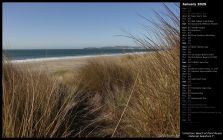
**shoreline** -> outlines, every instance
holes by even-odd
[[[50,58],[40,59],[22,60],[18,61],[14,60],[11,60],[10,62],[16,65],[23,67],[27,67],[32,70],[37,71],[42,70],[52,73],[50,72],[63,71],[69,71],[69,70],[73,71],[80,70],[78,69],[86,65],[90,59],[98,59],[103,58],[114,59],[118,59],[123,56],[130,55],[138,55],[146,53],[147,52],[135,52],[133,53],[115,54],[109,54],[97,55],[79,56],[68,57]]]
[[[128,55],[141,54],[148,53],[146,52],[135,52],[131,53],[123,53],[107,54],[91,55],[74,56],[68,56],[60,57],[56,57],[40,58],[34,58],[19,60],[10,60],[10,62],[18,64],[16,63],[25,63],[40,62],[46,62],[58,60],[71,60],[80,59],[95,58],[100,57],[115,56],[121,56]]]

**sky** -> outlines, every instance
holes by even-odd
[[[125,31],[137,35],[143,33],[143,29],[141,24],[150,24],[146,20],[139,16],[139,14],[154,20],[156,19],[154,11],[166,13],[165,9],[162,3],[3,3],[3,49],[75,49],[87,47],[121,46],[136,46],[135,42],[129,38],[116,35],[126,35]],[[166,3],[168,6],[173,7],[172,3]],[[178,14],[179,10],[174,9]]]

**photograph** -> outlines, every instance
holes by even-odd
[[[180,50],[180,2],[4,2],[2,6],[2,89],[2,138],[113,138],[180,138],[180,132]]]

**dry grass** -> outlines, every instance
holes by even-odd
[[[148,53],[141,55],[134,55],[124,56],[118,59],[96,58],[89,61],[85,66],[74,72],[62,71],[58,72],[53,76],[41,71],[32,71],[28,68],[21,68],[10,63],[3,63],[3,117],[3,137],[179,137],[180,108],[179,101],[180,94],[179,87],[180,52],[179,51],[180,43],[179,36],[179,18],[171,10],[166,7],[170,15],[169,20],[164,19],[159,15],[160,23],[153,23],[157,29],[156,36],[160,42],[158,43],[151,39],[148,35],[143,38],[137,38],[130,33],[126,36],[135,40],[139,45],[148,49],[157,49],[157,51]],[[62,77],[59,81],[56,76]]]
[[[116,132],[114,136],[122,137],[123,133],[128,137],[174,137],[179,136],[179,115],[179,101],[180,97],[179,84],[179,51],[176,47],[176,50],[172,50],[169,52],[164,52],[157,56],[157,54],[149,55],[147,58],[143,56],[142,60],[138,60],[133,71],[138,72],[139,76],[135,78],[136,80],[136,86],[132,89],[133,94],[124,117],[122,119],[123,124],[119,126],[119,128]]]
[[[99,119],[103,120],[103,126],[97,126],[100,130],[98,136],[127,137],[178,137],[180,132],[179,128],[180,116],[179,107],[180,109],[179,101],[180,97],[179,80],[179,48],[174,48],[174,49],[157,53],[153,53],[144,55],[133,56],[128,62],[126,57],[122,58],[118,61],[115,61],[103,59],[99,59],[90,61],[89,64],[82,68],[78,74],[78,82],[74,85],[78,85],[79,89],[87,91],[91,94],[98,96],[97,104],[102,106]]]
[[[81,86],[78,88],[80,88],[95,92],[99,92],[103,93],[107,91],[115,90],[115,88],[120,87],[122,87],[129,88],[133,80],[132,77],[133,73],[130,71],[128,69],[125,65],[122,65],[122,63],[118,63],[117,61],[112,61],[108,59],[96,59],[94,60],[90,60],[88,64],[80,70],[79,76],[82,81],[79,86]]]
[[[66,86],[42,71],[36,72],[30,71],[29,67],[23,68],[19,67],[19,65],[14,65],[9,62],[4,61],[3,66],[3,77],[2,81],[3,91],[3,110],[2,114],[3,124],[3,129],[2,136],[5,137],[69,137],[77,135],[83,127],[85,127],[91,120],[90,116],[96,112],[98,106],[94,106],[89,100],[89,94],[86,94],[73,88],[71,89]]]
[[[69,100],[63,97],[66,91],[66,89],[57,85],[57,83],[41,73],[35,73],[28,70],[17,67],[13,67],[9,62],[8,64],[3,64],[3,136],[6,137],[50,137],[57,136],[57,134],[62,133],[65,135],[70,132],[63,131],[65,132],[60,132],[62,124],[65,124],[64,115],[65,117],[68,111],[67,109],[61,110],[63,108],[67,108],[71,105],[68,105],[66,100]]]

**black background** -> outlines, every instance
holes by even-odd
[[[214,20],[220,25],[216,26],[213,26],[209,27],[202,32],[201,34],[207,32],[212,33],[216,35],[214,38],[208,37],[192,37],[191,41],[193,45],[204,45],[209,46],[208,52],[212,52],[216,54],[217,58],[217,60],[213,62],[213,61],[208,64],[200,64],[194,65],[191,67],[208,67],[206,66],[210,67],[214,66],[219,68],[218,72],[214,74],[212,73],[205,76],[208,79],[203,83],[197,83],[198,86],[203,86],[208,85],[212,87],[212,88],[209,92],[209,96],[207,96],[208,99],[206,103],[209,105],[215,106],[218,111],[222,113],[222,107],[221,102],[223,101],[221,97],[221,94],[223,94],[222,87],[223,87],[222,74],[222,68],[223,64],[222,57],[222,51],[221,51],[223,47],[222,40],[223,42],[222,33],[222,22],[220,19],[220,13],[223,13],[222,10],[222,5],[212,0],[207,1],[203,0],[204,1],[194,0],[195,1],[189,0],[185,0],[181,1],[181,8],[182,6],[182,2],[193,2],[197,3],[198,2],[207,2],[207,6],[197,8],[192,8],[192,12],[201,12],[208,13],[208,17],[212,17],[210,18]],[[194,119],[193,118],[191,122],[182,122],[182,119],[181,122],[181,137],[183,138],[187,138],[187,135],[182,135],[183,132],[222,132],[222,124],[221,122],[222,118],[222,114],[192,114]],[[200,52],[197,50],[192,50],[195,51],[191,53],[193,53],[197,52],[201,53],[205,53],[208,51]],[[197,73],[191,76],[198,76],[202,73]],[[182,103],[182,99],[181,97],[181,101]],[[182,78],[181,81],[182,83]],[[197,121],[192,121],[195,120]]]

